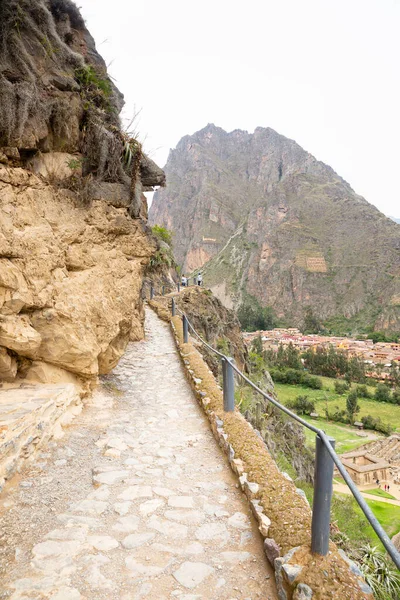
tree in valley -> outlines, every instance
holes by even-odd
[[[346,402],[346,410],[350,423],[353,424],[355,420],[355,415],[360,411],[360,407],[358,404],[358,398],[357,393],[358,392],[354,391],[348,395]]]
[[[311,307],[310,306],[305,309],[303,328],[304,333],[310,334],[314,334],[318,333],[321,329],[321,324],[317,317],[315,316]]]

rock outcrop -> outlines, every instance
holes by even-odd
[[[150,306],[156,310],[161,317],[169,321],[170,317],[171,299],[174,298],[177,308],[185,312],[196,331],[213,347],[218,349],[225,354],[234,357],[239,368],[247,370],[248,351],[242,335],[239,321],[234,312],[224,307],[220,300],[208,290],[200,287],[192,286],[187,288],[181,288],[180,294],[172,293],[166,296],[158,296],[154,298],[154,302],[150,302]],[[198,348],[215,374],[218,372],[219,359],[199,342]]]
[[[336,319],[344,328],[356,330],[359,323],[380,329],[400,331],[400,227],[354,192],[350,186],[328,166],[317,160],[293,141],[268,128],[257,128],[253,134],[238,130],[229,133],[211,124],[193,135],[184,137],[170,153],[165,169],[169,183],[168,188],[157,192],[150,210],[150,223],[164,226],[174,232],[174,250],[177,261],[187,273],[204,265],[204,281],[227,306],[232,307],[257,299],[262,306],[272,306],[280,317],[293,324],[302,325],[306,307],[311,307],[315,316],[324,321]]]
[[[10,381],[20,377],[43,382],[90,381],[114,368],[129,340],[143,337],[142,279],[151,257],[157,250],[157,243],[146,224],[147,206],[143,191],[165,183],[165,174],[143,153],[139,143],[121,130],[119,118],[123,97],[107,74],[106,68],[75,4],[69,0],[12,0],[0,6],[0,380]]]

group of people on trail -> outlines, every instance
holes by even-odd
[[[389,484],[384,484],[384,490],[387,492],[389,492],[390,487]],[[377,484],[379,489],[381,489],[381,483],[379,479],[376,479],[376,484]]]
[[[198,274],[194,276],[194,285],[202,286],[203,280],[202,274],[200,271]],[[188,287],[189,283],[189,278],[188,278],[184,275],[182,275],[181,279],[181,283],[182,287]]]

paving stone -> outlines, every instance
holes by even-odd
[[[251,531],[244,531],[241,533],[240,540],[240,546],[244,546],[249,543],[253,539],[253,535]]]
[[[140,521],[139,517],[133,515],[129,515],[120,518],[117,522],[112,528],[113,530],[127,533],[138,530],[139,525]]]
[[[97,518],[74,515],[67,513],[61,513],[63,514],[57,515],[57,519],[61,522],[65,524],[70,526],[79,525],[84,525],[90,528],[97,528],[101,526],[101,521]]]
[[[165,512],[164,514],[167,519],[171,519],[188,525],[193,524],[200,524],[205,519],[205,515],[199,511],[195,510],[170,510]]]
[[[32,550],[34,556],[47,557],[57,556],[62,555],[74,555],[78,553],[82,547],[82,542],[75,540],[65,540],[61,541],[47,540],[49,541],[42,542],[35,545]]]
[[[192,497],[186,496],[170,496],[168,499],[168,504],[170,507],[179,508],[194,508],[194,502]]]
[[[140,533],[136,534],[132,534],[126,537],[122,542],[123,547],[127,549],[133,549],[137,547],[141,546],[149,542],[155,537],[155,533]]]
[[[130,475],[128,470],[115,470],[117,471],[104,472],[97,474],[93,477],[94,482],[103,484],[112,485],[123,480]]]
[[[219,505],[212,504],[208,504],[206,503],[203,508],[204,508],[205,513],[211,516],[215,516],[219,518],[222,518],[229,517],[229,512],[225,510]]]
[[[174,491],[173,491],[168,488],[162,487],[154,487],[153,490],[156,495],[166,498],[169,498],[170,496],[174,496]]]
[[[177,539],[182,539],[187,537],[188,529],[185,525],[173,522],[154,516],[149,519],[148,526],[151,528],[156,530],[164,535],[168,538]]]
[[[141,514],[147,516],[158,510],[160,507],[164,505],[164,501],[160,499],[153,499],[143,503],[139,506],[139,510]]]
[[[89,515],[101,515],[107,509],[108,505],[106,502],[88,499],[86,499],[76,504],[72,505],[71,510],[74,512],[81,512],[86,513]]]
[[[236,564],[250,560],[252,556],[250,553],[246,552],[242,552],[226,551],[228,552],[224,552],[220,553],[216,559],[217,561],[219,556],[221,560],[232,564]]]
[[[110,491],[107,485],[102,485],[99,488],[90,494],[89,493],[88,499],[101,500],[105,501],[109,499],[110,495]]]
[[[118,450],[121,452],[123,452],[127,450],[127,446],[124,441],[118,438],[114,438],[107,440],[106,445],[109,448],[113,448]]]
[[[132,577],[139,577],[143,576],[148,577],[153,577],[159,575],[163,572],[163,568],[146,565],[144,565],[136,560],[134,557],[127,557],[125,560],[126,567],[128,568]]]
[[[96,549],[100,551],[108,551],[117,548],[119,545],[118,541],[114,538],[110,536],[103,536],[97,535],[95,536],[90,536],[87,538],[87,542]]]
[[[85,582],[91,587],[96,589],[105,590],[111,590],[116,586],[112,580],[106,578],[97,566],[92,566],[87,569],[85,576]]]
[[[116,503],[112,506],[116,512],[122,516],[127,514],[129,512],[133,502],[127,501],[124,502],[120,503]]]
[[[214,572],[214,569],[205,563],[201,563],[186,561],[180,567],[177,571],[173,572],[174,578],[182,585],[187,588],[192,589],[196,587]]]
[[[207,540],[222,539],[226,539],[229,535],[227,529],[225,525],[221,523],[208,523],[203,525],[196,530],[195,537],[199,540],[203,541]]]
[[[239,512],[236,512],[233,516],[229,518],[227,522],[230,526],[240,530],[249,529],[251,528],[251,523],[249,517],[243,513]]]
[[[152,488],[149,486],[142,486],[138,485],[129,487],[117,497],[122,500],[134,500],[140,498],[152,497]]]
[[[133,457],[128,457],[124,462],[125,465],[139,465],[140,463],[140,462],[137,458]]]
[[[49,532],[45,537],[46,539],[60,541],[67,540],[84,541],[87,536],[87,528],[79,527],[70,527],[72,528],[59,529],[55,529]]]

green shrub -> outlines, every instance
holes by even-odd
[[[280,383],[284,383],[292,385],[301,385],[308,388],[313,389],[322,389],[323,385],[322,380],[317,377],[310,375],[304,371],[299,370],[295,369],[287,369],[283,370],[274,368],[272,368],[268,371],[270,371],[271,376],[274,381]]]
[[[323,388],[323,384],[321,379],[315,376],[310,375],[306,373],[302,376],[301,384],[312,389],[321,389]]]
[[[395,404],[399,405],[400,403],[400,389],[398,388],[396,388],[392,393],[392,403]]]
[[[380,383],[379,383],[376,388],[374,397],[376,401],[383,402],[390,402],[390,390],[388,386],[384,384]]]
[[[360,397],[368,399],[372,397],[372,396],[368,390],[367,386],[365,385],[357,385],[356,388],[356,392],[358,397]]]
[[[315,401],[309,400],[307,395],[298,395],[296,399],[292,401],[287,404],[288,408],[292,409],[297,413],[301,415],[309,415],[313,412],[315,412]]]
[[[106,78],[99,75],[94,68],[90,65],[86,65],[75,69],[75,79],[84,89],[100,90],[104,95],[107,99],[111,95],[112,91],[112,87],[110,81]]]
[[[331,412],[327,406],[325,409],[325,415],[327,419],[336,422],[348,423],[348,421],[347,414],[345,410],[341,410],[336,404],[335,409],[335,410]]]
[[[395,569],[388,556],[369,544],[361,549],[361,555],[360,566],[366,580],[373,592],[376,600],[394,600],[400,598],[400,575],[399,570]]]
[[[347,390],[348,392],[349,386],[348,382],[343,381],[335,380],[334,384],[334,388],[337,394],[342,395],[344,395]]]
[[[366,415],[361,418],[361,421],[366,429],[376,430],[377,431],[385,434],[386,435],[391,435],[393,432],[393,427],[389,424],[383,423],[380,417],[375,418],[370,415]]]
[[[162,226],[158,225],[153,225],[152,230],[153,234],[157,237],[157,239],[161,240],[168,244],[170,246],[172,246],[172,232]]]

